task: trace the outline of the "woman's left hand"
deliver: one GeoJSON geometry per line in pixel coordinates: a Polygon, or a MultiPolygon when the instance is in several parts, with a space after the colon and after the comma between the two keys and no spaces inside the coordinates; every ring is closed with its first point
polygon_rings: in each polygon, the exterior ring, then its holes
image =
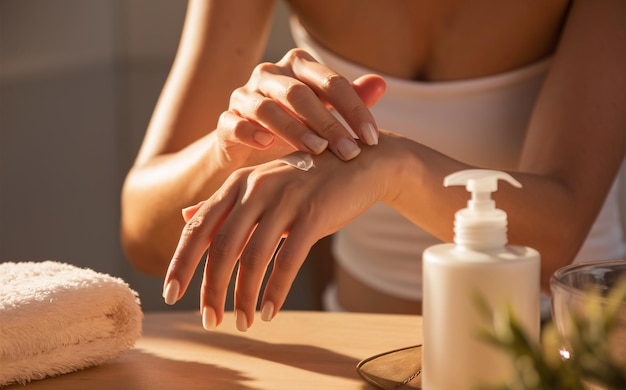
{"type": "Polygon", "coordinates": [[[308,171],[303,171],[279,161],[273,161],[253,167],[242,168],[234,172],[217,192],[207,200],[182,212],[187,220],[166,276],[164,294],[167,303],[172,304],[183,295],[195,270],[208,247],[208,255],[201,292],[201,307],[204,327],[211,330],[222,322],[227,289],[234,267],[240,259],[235,290],[235,316],[238,329],[244,331],[252,324],[261,285],[267,268],[276,251],[274,264],[264,292],[261,309],[262,320],[269,321],[281,307],[299,269],[303,263],[311,246],[322,237],[334,233],[383,197],[387,190],[385,177],[371,159],[363,158],[344,163],[327,151],[313,158],[315,166],[308,171]]]}

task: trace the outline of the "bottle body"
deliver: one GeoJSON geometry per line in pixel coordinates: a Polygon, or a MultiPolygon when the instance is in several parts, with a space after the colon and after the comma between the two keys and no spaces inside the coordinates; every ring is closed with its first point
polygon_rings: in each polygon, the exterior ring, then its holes
{"type": "Polygon", "coordinates": [[[494,311],[511,308],[532,341],[538,341],[540,320],[539,306],[540,296],[540,260],[538,252],[531,248],[510,246],[487,250],[472,250],[453,244],[441,244],[428,248],[423,255],[423,325],[424,333],[422,387],[427,390],[474,389],[481,385],[501,384],[511,379],[513,366],[510,357],[503,351],[478,338],[478,331],[488,326],[476,303],[477,293],[494,311]]]}

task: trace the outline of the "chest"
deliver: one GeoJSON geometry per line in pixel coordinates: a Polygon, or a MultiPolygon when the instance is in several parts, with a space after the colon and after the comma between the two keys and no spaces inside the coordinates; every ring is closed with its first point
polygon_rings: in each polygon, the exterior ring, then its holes
{"type": "Polygon", "coordinates": [[[530,0],[526,1],[510,0],[430,0],[338,0],[334,1],[290,0],[289,4],[301,23],[319,43],[344,58],[384,74],[406,79],[425,81],[448,81],[486,76],[511,70],[528,64],[550,55],[556,47],[564,21],[567,15],[568,4],[567,0],[530,0]]]}

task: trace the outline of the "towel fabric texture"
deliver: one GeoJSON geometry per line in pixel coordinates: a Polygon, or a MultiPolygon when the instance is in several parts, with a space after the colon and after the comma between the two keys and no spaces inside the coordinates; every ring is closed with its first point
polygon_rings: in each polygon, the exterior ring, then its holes
{"type": "Polygon", "coordinates": [[[39,262],[6,262],[0,264],[0,386],[16,383],[23,383],[70,372],[100,364],[115,358],[125,351],[131,349],[140,336],[143,316],[137,294],[123,280],[91,270],[53,261],[39,262]]]}

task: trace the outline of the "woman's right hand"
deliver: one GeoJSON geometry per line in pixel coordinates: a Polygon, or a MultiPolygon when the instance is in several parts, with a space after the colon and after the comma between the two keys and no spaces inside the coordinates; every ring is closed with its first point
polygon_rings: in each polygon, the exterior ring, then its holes
{"type": "Polygon", "coordinates": [[[342,116],[354,132],[365,144],[374,145],[378,143],[378,129],[369,108],[375,104],[385,91],[385,81],[379,76],[371,74],[360,77],[351,83],[344,77],[318,62],[304,50],[296,49],[290,51],[277,63],[264,63],[257,66],[246,84],[232,92],[228,109],[219,118],[217,130],[221,146],[229,157],[247,155],[252,151],[248,148],[259,150],[273,150],[272,156],[277,157],[297,150],[318,155],[328,147],[341,160],[349,160],[357,156],[360,152],[357,142],[345,127],[328,109],[333,109],[342,116]]]}

